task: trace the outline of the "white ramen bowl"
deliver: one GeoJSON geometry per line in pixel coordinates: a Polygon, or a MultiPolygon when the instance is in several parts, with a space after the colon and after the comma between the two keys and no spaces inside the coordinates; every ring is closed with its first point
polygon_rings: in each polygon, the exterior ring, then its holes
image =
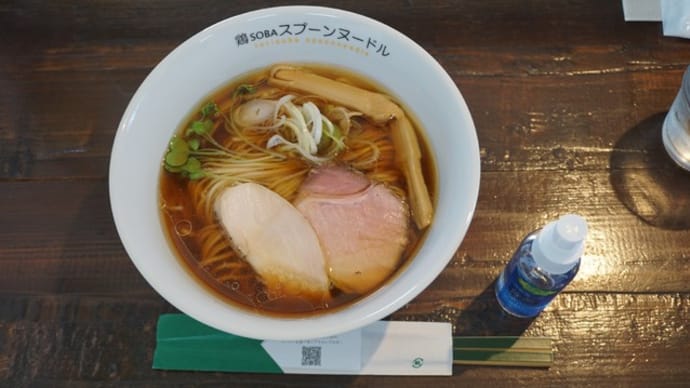
{"type": "Polygon", "coordinates": [[[477,201],[480,171],[478,145],[474,124],[464,100],[453,81],[436,61],[418,45],[399,32],[379,22],[357,14],[329,8],[302,6],[291,6],[258,10],[226,19],[198,33],[177,47],[155,67],[138,89],[125,111],[115,137],[110,164],[110,199],[115,223],[124,246],[136,267],[152,287],[164,298],[182,312],[205,324],[223,331],[246,337],[279,340],[305,339],[333,335],[358,328],[385,317],[405,305],[426,288],[443,270],[460,244],[469,226],[477,201]],[[158,208],[158,188],[162,157],[171,136],[203,98],[239,75],[277,63],[316,63],[341,67],[371,79],[384,87],[407,107],[422,125],[436,162],[438,178],[434,218],[424,242],[411,262],[396,276],[370,295],[342,309],[302,318],[278,318],[251,312],[225,301],[195,279],[176,256],[165,235],[158,208]]]}

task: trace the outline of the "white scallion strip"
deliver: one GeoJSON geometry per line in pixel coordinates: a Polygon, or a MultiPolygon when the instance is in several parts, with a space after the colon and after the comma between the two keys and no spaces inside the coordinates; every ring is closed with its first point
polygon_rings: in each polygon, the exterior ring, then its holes
{"type": "Polygon", "coordinates": [[[288,102],[283,105],[289,116],[285,126],[293,130],[294,133],[297,138],[299,146],[303,148],[307,153],[312,155],[316,154],[318,150],[317,145],[310,133],[304,117],[299,109],[295,105],[290,102],[288,102]]]}
{"type": "Polygon", "coordinates": [[[266,146],[269,150],[270,149],[279,145],[284,144],[295,145],[281,136],[276,134],[271,137],[267,142],[266,146]]]}
{"type": "Polygon", "coordinates": [[[322,135],[322,116],[317,106],[313,103],[309,101],[302,105],[302,112],[306,120],[307,128],[311,127],[310,133],[316,144],[320,143],[322,135]]]}
{"type": "Polygon", "coordinates": [[[284,96],[277,100],[276,104],[276,108],[274,112],[273,117],[274,121],[278,119],[278,114],[280,110],[280,109],[285,103],[290,102],[293,98],[294,100],[294,96],[289,94],[284,96]]]}

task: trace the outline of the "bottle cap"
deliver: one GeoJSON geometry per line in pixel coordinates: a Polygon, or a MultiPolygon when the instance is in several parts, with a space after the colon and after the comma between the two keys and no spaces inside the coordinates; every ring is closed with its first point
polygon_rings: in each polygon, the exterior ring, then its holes
{"type": "Polygon", "coordinates": [[[584,252],[584,240],[587,234],[588,229],[586,220],[581,216],[573,214],[567,214],[545,226],[533,244],[532,251],[534,259],[537,265],[543,269],[549,272],[558,274],[567,272],[577,264],[578,260],[584,252]]]}

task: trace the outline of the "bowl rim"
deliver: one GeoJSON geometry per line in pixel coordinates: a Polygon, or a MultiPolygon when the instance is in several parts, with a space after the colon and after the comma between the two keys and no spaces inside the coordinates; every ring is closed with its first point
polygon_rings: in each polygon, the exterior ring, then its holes
{"type": "MultiPolygon", "coordinates": [[[[435,75],[444,79],[445,83],[455,86],[454,82],[440,64],[423,48],[404,34],[381,22],[366,16],[337,8],[314,6],[291,5],[259,9],[226,18],[196,33],[178,45],[152,69],[131,98],[118,126],[112,148],[109,170],[109,184],[110,204],[117,231],[130,259],[143,277],[163,298],[184,313],[205,324],[241,336],[263,339],[293,340],[329,336],[361,327],[385,317],[401,308],[429,286],[447,265],[465,237],[475,211],[478,198],[480,173],[479,152],[476,130],[471,115],[463,97],[457,87],[449,88],[448,92],[452,95],[469,129],[472,144],[468,145],[468,150],[472,155],[472,166],[467,166],[468,180],[464,185],[470,189],[465,194],[471,198],[468,210],[458,222],[454,235],[447,235],[436,250],[443,252],[448,256],[437,260],[431,266],[427,266],[428,273],[423,274],[419,280],[384,305],[374,305],[356,317],[344,312],[354,310],[349,307],[326,314],[306,317],[286,318],[267,315],[247,313],[244,308],[232,307],[243,315],[249,315],[249,320],[239,319],[246,323],[256,318],[274,326],[268,329],[263,325],[242,327],[224,321],[216,317],[205,314],[192,304],[173,301],[160,280],[143,268],[138,258],[133,255],[132,243],[126,230],[128,221],[122,213],[123,204],[118,200],[116,187],[118,183],[117,178],[118,161],[127,128],[133,122],[136,109],[142,101],[151,78],[157,74],[186,47],[195,44],[199,36],[221,28],[228,24],[257,17],[288,12],[303,12],[322,13],[352,20],[370,25],[394,36],[434,71],[435,75]],[[286,330],[300,326],[298,331],[286,330]]],[[[383,289],[390,290],[390,280],[384,286],[349,306],[357,306],[381,293],[383,289]]]]}

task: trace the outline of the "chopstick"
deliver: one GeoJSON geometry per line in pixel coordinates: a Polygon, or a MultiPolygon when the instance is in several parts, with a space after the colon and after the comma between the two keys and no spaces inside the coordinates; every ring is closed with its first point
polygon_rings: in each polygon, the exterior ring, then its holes
{"type": "Polygon", "coordinates": [[[506,366],[537,367],[550,367],[553,362],[553,354],[551,342],[551,338],[545,337],[493,336],[495,337],[453,337],[453,363],[457,365],[483,365],[506,366]]]}

